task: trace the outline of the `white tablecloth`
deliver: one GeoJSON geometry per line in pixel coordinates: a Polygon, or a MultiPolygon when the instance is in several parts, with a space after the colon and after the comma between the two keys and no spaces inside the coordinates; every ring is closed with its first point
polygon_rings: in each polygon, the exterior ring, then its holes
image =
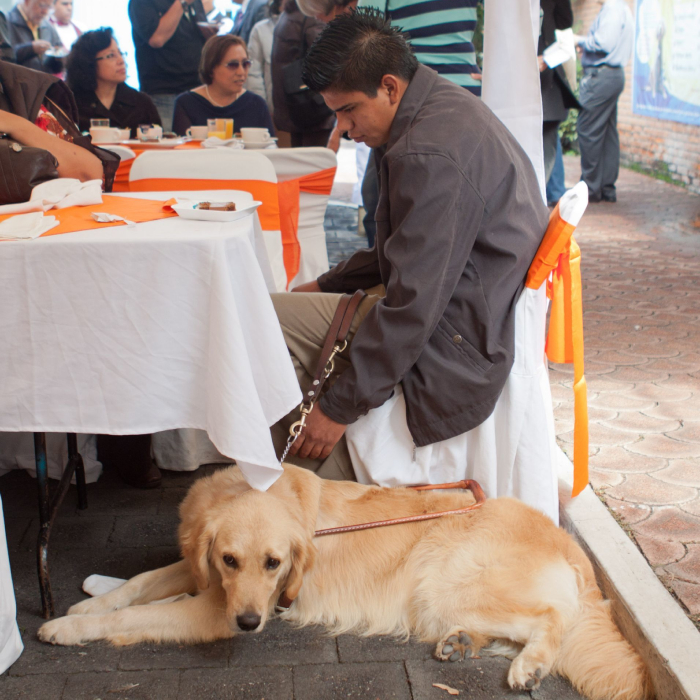
{"type": "MultiPolygon", "coordinates": [[[[268,428],[300,402],[300,391],[256,255],[255,217],[231,223],[194,222],[176,218],[139,224],[134,228],[119,226],[25,241],[0,242],[0,374],[4,385],[0,397],[0,431],[140,434],[185,427],[205,429],[220,452],[236,460],[253,487],[268,488],[280,473],[268,428]]],[[[143,198],[166,199],[171,193],[140,194],[143,198]]]]}

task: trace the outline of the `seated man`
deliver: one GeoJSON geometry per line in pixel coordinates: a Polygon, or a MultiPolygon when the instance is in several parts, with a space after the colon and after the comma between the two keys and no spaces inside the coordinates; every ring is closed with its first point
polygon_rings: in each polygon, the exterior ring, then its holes
{"type": "MultiPolygon", "coordinates": [[[[478,98],[417,62],[403,36],[388,24],[380,11],[363,10],[337,17],[326,28],[307,55],[304,79],[310,88],[319,91],[336,114],[340,130],[375,149],[380,183],[376,247],[360,251],[313,282],[294,289],[307,294],[272,295],[303,391],[308,391],[324,339],[341,293],[374,287],[382,290],[365,298],[351,329],[349,346],[336,364],[337,377],[308,418],[306,428],[292,448],[290,461],[312,469],[325,478],[354,478],[344,434],[348,425],[389,399],[400,382],[405,396],[407,427],[416,447],[445,441],[475,428],[490,416],[514,362],[514,312],[529,267],[548,224],[548,215],[531,162],[509,131],[478,98]]],[[[286,439],[285,427],[298,418],[298,410],[273,427],[273,436],[280,450],[286,439]]]]}

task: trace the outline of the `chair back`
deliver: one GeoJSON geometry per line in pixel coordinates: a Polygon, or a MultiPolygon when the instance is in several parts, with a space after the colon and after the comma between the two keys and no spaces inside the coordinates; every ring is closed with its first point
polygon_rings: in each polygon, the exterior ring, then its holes
{"type": "MultiPolygon", "coordinates": [[[[281,197],[298,198],[298,214],[294,211],[289,211],[288,216],[296,216],[296,235],[300,249],[300,256],[289,282],[290,289],[299,284],[314,280],[329,269],[324,223],[326,210],[333,183],[337,161],[335,153],[328,148],[312,147],[310,148],[278,149],[267,149],[261,152],[273,165],[278,179],[281,197]]],[[[281,215],[285,216],[285,206],[281,200],[281,215]]]]}
{"type": "Polygon", "coordinates": [[[150,150],[143,153],[135,160],[131,169],[129,183],[131,192],[187,190],[241,190],[249,192],[256,200],[264,203],[258,210],[259,224],[262,230],[277,289],[281,291],[286,287],[287,277],[285,269],[280,225],[277,180],[274,168],[268,159],[256,152],[222,148],[220,149],[150,150]]]}

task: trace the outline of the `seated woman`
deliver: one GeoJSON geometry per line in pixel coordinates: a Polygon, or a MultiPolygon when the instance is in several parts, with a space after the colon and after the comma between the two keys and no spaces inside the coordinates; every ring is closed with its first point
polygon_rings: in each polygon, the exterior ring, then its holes
{"type": "Polygon", "coordinates": [[[90,119],[110,119],[110,126],[131,129],[131,136],[135,138],[138,124],[161,124],[161,118],[150,97],[126,85],[126,64],[110,27],[104,27],[83,34],[77,39],[67,60],[67,82],[75,96],[79,114],[79,127],[83,131],[90,129],[90,119]]]}
{"type": "Polygon", "coordinates": [[[190,126],[207,126],[207,119],[220,118],[229,118],[234,120],[234,129],[239,132],[241,128],[254,127],[267,128],[273,135],[274,129],[267,105],[263,98],[245,89],[245,85],[251,63],[248,56],[245,42],[239,37],[232,35],[223,35],[210,38],[203,47],[199,72],[204,85],[176,97],[173,121],[173,131],[183,136],[190,126]]]}
{"type": "Polygon", "coordinates": [[[63,81],[53,76],[9,63],[0,60],[0,131],[8,134],[11,139],[23,145],[44,149],[52,154],[58,162],[57,170],[60,177],[74,178],[84,181],[102,178],[105,191],[110,191],[119,162],[118,156],[93,146],[88,138],[81,135],[75,123],[77,111],[73,96],[63,81]]]}

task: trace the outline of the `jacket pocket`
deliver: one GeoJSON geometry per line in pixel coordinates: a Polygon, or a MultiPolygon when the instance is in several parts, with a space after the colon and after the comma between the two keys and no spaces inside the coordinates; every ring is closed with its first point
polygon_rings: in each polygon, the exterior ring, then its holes
{"type": "Polygon", "coordinates": [[[462,334],[443,317],[439,322],[437,328],[437,332],[459,353],[466,359],[478,368],[484,371],[489,371],[494,364],[485,357],[462,334]]]}

